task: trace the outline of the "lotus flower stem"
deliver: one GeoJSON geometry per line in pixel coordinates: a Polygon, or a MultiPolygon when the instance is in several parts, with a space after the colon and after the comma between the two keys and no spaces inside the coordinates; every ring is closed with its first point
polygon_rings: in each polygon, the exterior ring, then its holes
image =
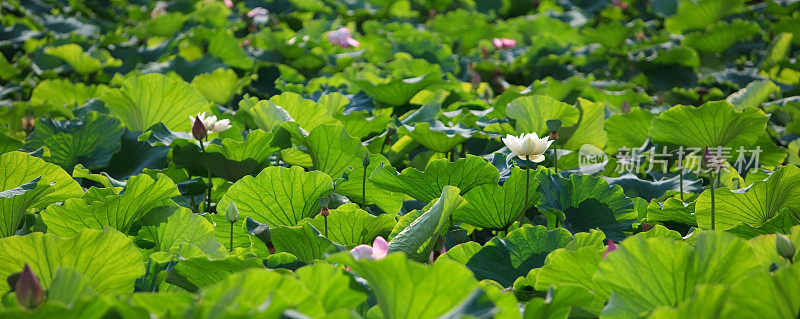
{"type": "Polygon", "coordinates": [[[364,172],[362,180],[362,209],[366,210],[366,197],[365,192],[366,188],[367,168],[366,164],[364,167],[363,165],[364,172]]]}
{"type": "MultiPolygon", "coordinates": [[[[206,211],[210,213],[211,211],[210,207],[211,201],[211,193],[213,185],[211,181],[211,171],[210,167],[207,167],[208,177],[208,182],[206,186],[207,187],[206,204],[206,211]]],[[[202,140],[198,140],[200,145],[201,150],[205,158],[206,151],[202,140]]],[[[206,166],[208,166],[208,163],[205,163],[206,166]]]]}
{"type": "Polygon", "coordinates": [[[233,243],[233,236],[234,226],[234,222],[231,222],[230,225],[230,239],[229,252],[232,252],[233,248],[234,248],[233,243]]]}
{"type": "Polygon", "coordinates": [[[554,159],[554,169],[556,174],[558,174],[558,152],[557,143],[553,143],[554,159]]]}
{"type": "MultiPolygon", "coordinates": [[[[525,196],[525,197],[523,209],[523,213],[522,215],[524,216],[528,208],[529,187],[530,173],[530,167],[527,167],[526,172],[525,196]]],[[[530,155],[526,155],[525,157],[525,161],[527,165],[530,165],[529,156],[530,155]]]]}
{"type": "Polygon", "coordinates": [[[325,236],[327,239],[328,235],[328,224],[327,215],[325,215],[324,217],[323,215],[324,221],[324,228],[325,236]]]}

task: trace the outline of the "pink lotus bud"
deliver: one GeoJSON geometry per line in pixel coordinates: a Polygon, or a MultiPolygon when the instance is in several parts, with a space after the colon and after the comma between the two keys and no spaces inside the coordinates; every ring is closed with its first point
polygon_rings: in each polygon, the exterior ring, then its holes
{"type": "Polygon", "coordinates": [[[618,7],[622,9],[622,10],[626,10],[628,7],[628,3],[625,2],[621,0],[613,0],[613,4],[618,7]]]}
{"type": "Polygon", "coordinates": [[[231,0],[223,0],[224,4],[230,9],[232,9],[234,5],[233,1],[231,0]]]}
{"type": "Polygon", "coordinates": [[[603,254],[602,258],[605,258],[608,253],[618,249],[618,247],[613,241],[609,240],[606,251],[603,254]]]}
{"type": "Polygon", "coordinates": [[[193,122],[192,129],[192,133],[193,137],[197,140],[202,140],[207,136],[207,132],[206,127],[203,122],[200,118],[196,116],[193,122]]]}
{"type": "Polygon", "coordinates": [[[26,264],[15,285],[15,291],[18,303],[23,307],[27,309],[32,309],[41,304],[44,298],[44,293],[38,277],[32,271],[28,264],[26,264]]]}

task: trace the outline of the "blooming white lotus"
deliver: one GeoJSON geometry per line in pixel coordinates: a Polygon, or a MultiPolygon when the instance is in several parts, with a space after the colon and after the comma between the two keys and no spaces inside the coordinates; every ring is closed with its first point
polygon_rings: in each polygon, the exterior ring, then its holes
{"type": "Polygon", "coordinates": [[[223,119],[218,121],[216,116],[212,115],[206,117],[206,113],[202,112],[195,117],[190,116],[190,121],[193,127],[196,117],[202,122],[209,134],[213,132],[223,132],[227,130],[232,127],[229,119],[223,119]]]}
{"type": "Polygon", "coordinates": [[[527,134],[523,134],[518,137],[512,135],[508,135],[504,138],[502,140],[506,146],[510,149],[513,154],[524,160],[528,159],[536,163],[542,162],[545,158],[543,154],[550,146],[555,141],[551,141],[548,135],[540,139],[536,133],[531,133],[527,134]]]}

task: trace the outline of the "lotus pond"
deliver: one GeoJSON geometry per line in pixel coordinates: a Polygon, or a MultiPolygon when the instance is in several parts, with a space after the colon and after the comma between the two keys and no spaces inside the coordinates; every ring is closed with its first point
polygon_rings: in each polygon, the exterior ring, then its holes
{"type": "Polygon", "coordinates": [[[800,318],[800,4],[791,0],[369,0],[108,0],[3,0],[0,11],[0,318],[765,318],[800,318]]]}

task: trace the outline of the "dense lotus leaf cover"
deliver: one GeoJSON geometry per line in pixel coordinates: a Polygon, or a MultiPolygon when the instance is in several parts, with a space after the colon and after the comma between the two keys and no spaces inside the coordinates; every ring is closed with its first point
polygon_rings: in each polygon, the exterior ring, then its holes
{"type": "Polygon", "coordinates": [[[800,318],[800,6],[798,1],[770,0],[360,0],[237,0],[93,1],[5,0],[0,5],[0,318],[800,318]]]}

